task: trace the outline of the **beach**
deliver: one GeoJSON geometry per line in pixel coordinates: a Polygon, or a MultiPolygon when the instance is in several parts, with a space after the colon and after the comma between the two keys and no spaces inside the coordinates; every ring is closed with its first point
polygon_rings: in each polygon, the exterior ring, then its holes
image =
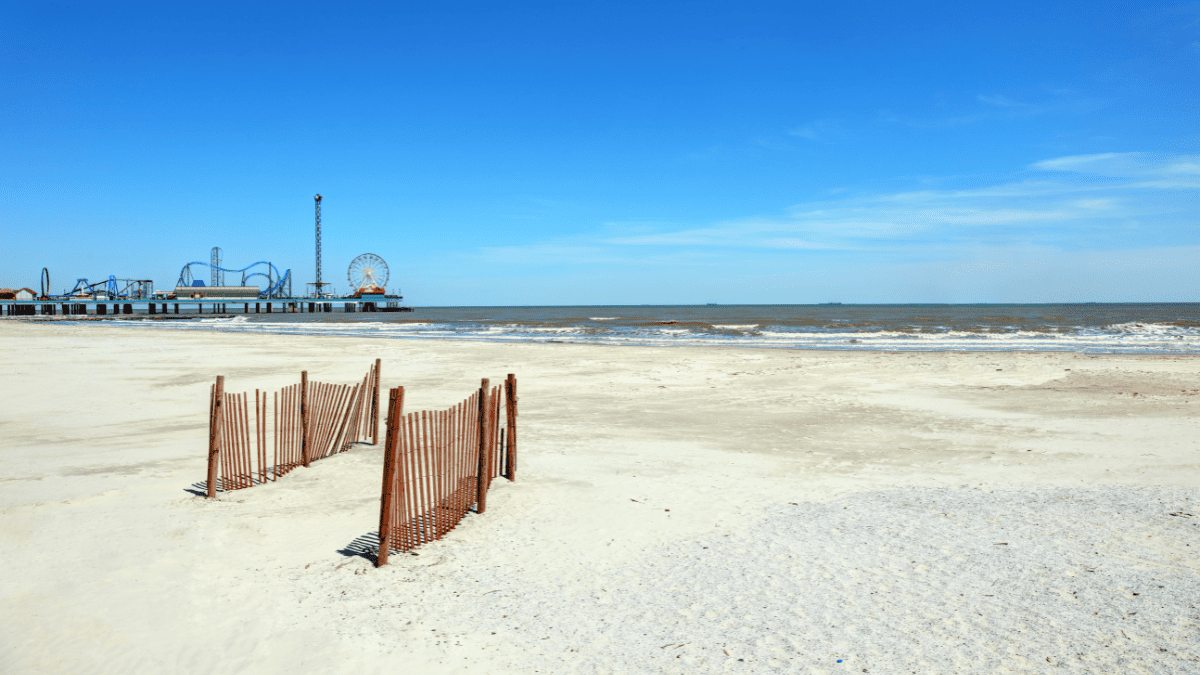
{"type": "Polygon", "coordinates": [[[11,356],[0,377],[0,454],[6,467],[0,498],[0,671],[7,673],[383,673],[801,673],[1200,672],[1200,356],[1189,354],[1102,354],[1069,352],[850,351],[467,341],[173,330],[166,327],[0,321],[0,346],[11,356]],[[487,376],[494,384],[513,372],[520,382],[520,456],[516,481],[496,480],[483,515],[470,514],[449,536],[375,569],[368,542],[378,526],[382,452],[364,445],[264,485],[203,499],[209,386],[221,374],[228,392],[271,391],[298,381],[301,369],[320,381],[351,384],[378,357],[385,387],[405,386],[405,410],[442,409],[465,398],[487,376]]]}

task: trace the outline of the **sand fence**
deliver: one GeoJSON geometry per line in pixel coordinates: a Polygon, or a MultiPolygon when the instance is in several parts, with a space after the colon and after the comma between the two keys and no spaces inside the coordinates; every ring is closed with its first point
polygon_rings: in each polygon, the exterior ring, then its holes
{"type": "Polygon", "coordinates": [[[390,550],[406,552],[424,543],[441,538],[458,524],[474,505],[478,514],[486,510],[487,493],[493,479],[501,475],[515,481],[516,459],[516,377],[510,373],[503,386],[489,387],[489,380],[483,379],[479,390],[460,403],[444,410],[403,414],[404,389],[399,387],[389,391],[377,565],[386,565],[390,550]],[[500,424],[502,412],[506,423],[503,429],[500,424]]]}
{"type": "MultiPolygon", "coordinates": [[[[515,481],[517,458],[517,400],[515,375],[509,374],[502,386],[491,387],[486,377],[477,391],[450,409],[403,413],[404,387],[389,389],[379,530],[378,567],[387,563],[389,551],[407,552],[422,544],[439,539],[453,529],[473,507],[478,514],[486,511],[487,493],[494,478],[502,476],[515,481]]],[[[249,393],[233,394],[224,391],[224,376],[218,376],[210,392],[207,498],[216,498],[216,492],[243,489],[278,479],[299,466],[342,452],[368,437],[377,445],[379,421],[380,363],[378,358],[359,384],[337,385],[309,381],[304,370],[299,383],[270,394],[255,389],[254,425],[249,424],[249,393]]]]}
{"type": "Polygon", "coordinates": [[[314,461],[342,452],[368,436],[374,444],[378,436],[380,359],[377,359],[362,380],[354,385],[337,385],[308,381],[307,371],[303,371],[299,382],[274,393],[272,408],[268,393],[255,389],[254,426],[249,425],[248,393],[231,394],[224,391],[224,376],[218,376],[210,392],[210,418],[207,487],[207,497],[215,498],[217,490],[227,491],[248,488],[285,475],[299,465],[308,466],[314,461]],[[273,412],[274,422],[268,435],[268,422],[273,412]],[[249,440],[253,431],[254,443],[249,440]]]}

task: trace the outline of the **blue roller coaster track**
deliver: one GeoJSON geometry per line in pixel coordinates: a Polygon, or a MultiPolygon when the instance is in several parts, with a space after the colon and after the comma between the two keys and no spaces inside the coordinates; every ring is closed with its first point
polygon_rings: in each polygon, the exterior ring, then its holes
{"type": "Polygon", "coordinates": [[[248,281],[256,277],[261,277],[266,280],[266,288],[259,291],[259,298],[266,299],[292,297],[292,281],[290,269],[281,274],[272,263],[264,261],[257,262],[241,269],[227,269],[204,262],[197,261],[187,263],[182,269],[176,287],[204,286],[203,281],[197,281],[192,272],[192,266],[200,266],[208,268],[214,272],[241,274],[241,286],[248,286],[248,281]],[[259,266],[265,266],[265,271],[250,271],[259,266]]]}
{"type": "MultiPolygon", "coordinates": [[[[107,280],[94,283],[90,283],[87,278],[79,278],[72,289],[59,295],[54,295],[43,290],[43,297],[50,299],[78,299],[82,298],[112,300],[139,300],[152,298],[153,292],[153,280],[119,279],[110,274],[107,280]]],[[[43,269],[43,288],[48,288],[49,284],[48,273],[43,269]]]]}

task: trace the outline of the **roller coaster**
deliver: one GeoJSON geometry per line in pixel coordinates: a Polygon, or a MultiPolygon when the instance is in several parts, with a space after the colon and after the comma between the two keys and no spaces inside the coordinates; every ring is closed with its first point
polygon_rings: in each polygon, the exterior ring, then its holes
{"type": "Polygon", "coordinates": [[[144,300],[153,297],[154,293],[153,281],[145,279],[119,279],[112,275],[106,280],[93,283],[86,278],[79,278],[71,289],[59,294],[52,293],[48,268],[43,268],[40,277],[40,300],[113,300],[144,300]]]}
{"type": "Polygon", "coordinates": [[[59,295],[50,294],[50,283],[48,269],[43,268],[41,278],[41,299],[59,299],[126,300],[143,300],[151,298],[154,293],[153,280],[119,279],[112,275],[106,280],[91,284],[87,278],[79,278],[72,289],[59,295]]]}
{"type": "Polygon", "coordinates": [[[290,269],[282,273],[270,262],[260,261],[241,269],[229,269],[205,262],[195,261],[187,263],[182,269],[176,287],[204,286],[204,281],[195,279],[192,270],[193,265],[209,268],[213,280],[223,283],[224,273],[242,274],[240,286],[247,286],[249,281],[259,276],[266,280],[266,288],[259,291],[259,298],[266,299],[292,297],[292,279],[290,269]],[[256,268],[261,271],[250,271],[256,268]]]}

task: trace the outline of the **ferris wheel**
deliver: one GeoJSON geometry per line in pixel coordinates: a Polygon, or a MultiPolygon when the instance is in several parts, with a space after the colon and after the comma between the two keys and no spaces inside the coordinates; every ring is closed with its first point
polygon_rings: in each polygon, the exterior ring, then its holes
{"type": "Polygon", "coordinates": [[[353,292],[357,294],[364,293],[383,293],[389,277],[389,271],[384,259],[372,253],[366,253],[354,258],[350,264],[348,271],[348,279],[353,292]]]}

